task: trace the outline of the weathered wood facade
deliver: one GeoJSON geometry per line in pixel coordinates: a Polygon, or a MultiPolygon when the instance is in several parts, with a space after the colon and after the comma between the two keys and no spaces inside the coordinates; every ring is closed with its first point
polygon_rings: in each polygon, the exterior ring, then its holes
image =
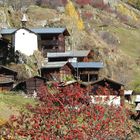
{"type": "Polygon", "coordinates": [[[54,34],[52,35],[40,35],[40,39],[41,38],[39,42],[39,49],[42,53],[45,58],[47,56],[47,52],[64,52],[65,50],[65,36],[62,34],[57,35],[59,34],[54,34]]]}
{"type": "Polygon", "coordinates": [[[70,63],[68,62],[49,62],[45,65],[47,66],[42,67],[41,70],[41,76],[46,78],[47,80],[52,81],[57,81],[61,82],[65,80],[65,78],[67,78],[72,77],[72,76],[74,73],[74,69],[70,63]]]}
{"type": "Polygon", "coordinates": [[[13,85],[16,79],[17,74],[18,73],[4,66],[0,66],[0,91],[6,91],[7,89],[7,91],[12,89],[13,87],[13,85]]]}
{"type": "Polygon", "coordinates": [[[80,69],[78,69],[78,73],[80,80],[81,80],[85,82],[92,82],[98,80],[99,76],[99,69],[96,69],[92,70],[87,68],[83,69],[78,68],[80,69]]]}
{"type": "Polygon", "coordinates": [[[38,91],[41,86],[45,86],[46,82],[46,79],[38,76],[33,76],[35,77],[30,78],[25,81],[26,83],[26,87],[27,93],[34,93],[34,91],[38,91]]]}
{"type": "Polygon", "coordinates": [[[41,86],[45,86],[46,84],[46,80],[47,82],[46,78],[44,78],[39,76],[35,76],[33,77],[32,77],[28,79],[17,84],[15,88],[14,89],[14,90],[19,91],[24,91],[25,93],[34,94],[34,92],[38,92],[38,90],[39,90],[41,86]]]}
{"type": "Polygon", "coordinates": [[[75,77],[78,77],[76,78],[84,82],[92,82],[98,80],[99,76],[99,72],[102,67],[103,69],[103,63],[101,62],[79,62],[75,63],[72,63],[72,65],[75,69],[76,70],[75,77]]]}
{"type": "Polygon", "coordinates": [[[104,79],[98,80],[90,84],[90,91],[89,91],[92,96],[97,96],[95,95],[102,96],[109,96],[115,98],[115,96],[118,97],[120,97],[120,105],[124,105],[124,85],[120,83],[113,80],[106,78],[102,78],[104,79]]]}
{"type": "MultiPolygon", "coordinates": [[[[92,93],[98,95],[98,91],[100,95],[99,89],[100,91],[100,88],[106,88],[107,93],[109,93],[109,95],[119,95],[117,96],[123,95],[124,97],[124,85],[120,83],[115,81],[108,78],[105,78],[98,80],[92,83],[90,83],[92,89],[91,90],[92,93]]],[[[103,96],[102,92],[101,93],[103,96]]]]}

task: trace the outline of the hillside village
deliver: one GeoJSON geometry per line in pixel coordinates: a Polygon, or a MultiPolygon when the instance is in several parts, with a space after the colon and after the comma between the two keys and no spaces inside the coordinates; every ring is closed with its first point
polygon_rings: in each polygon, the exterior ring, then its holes
{"type": "MultiPolygon", "coordinates": [[[[2,65],[0,68],[1,77],[0,87],[1,91],[8,91],[12,90],[17,91],[22,91],[32,96],[38,92],[40,87],[47,84],[49,82],[57,82],[61,85],[73,84],[77,82],[82,86],[80,87],[86,88],[90,94],[94,91],[94,95],[98,90],[98,86],[106,87],[107,83],[111,95],[120,97],[115,99],[110,99],[114,104],[118,105],[122,105],[124,101],[123,97],[124,95],[127,97],[127,93],[125,94],[125,89],[124,87],[125,85],[107,77],[103,77],[100,73],[101,69],[105,67],[103,63],[103,60],[97,61],[94,60],[94,56],[95,54],[93,50],[68,50],[65,45],[65,39],[71,36],[66,28],[35,28],[31,29],[26,26],[27,19],[24,13],[21,23],[21,28],[17,29],[2,29],[1,32],[2,37],[1,40],[1,47],[4,48],[4,51],[1,51],[1,64],[7,63],[8,54],[12,54],[12,58],[16,58],[16,64],[24,63],[23,59],[15,55],[19,54],[23,54],[28,56],[33,55],[34,51],[40,51],[44,59],[41,64],[38,70],[38,74],[33,76],[34,77],[29,77],[21,81],[17,78],[18,72],[2,65]],[[7,49],[6,51],[5,46],[7,49]]],[[[136,111],[140,111],[139,105],[140,101],[139,99],[139,95],[137,95],[136,100],[136,111]]],[[[15,59],[13,59],[14,63],[15,59]]]]}
{"type": "MultiPolygon", "coordinates": [[[[11,92],[18,94],[22,93],[25,98],[37,98],[38,95],[42,86],[48,87],[49,85],[57,83],[57,86],[63,89],[63,88],[68,87],[69,89],[73,89],[78,85],[89,94],[91,98],[91,102],[94,104],[103,104],[106,93],[109,94],[109,98],[107,104],[111,106],[112,104],[123,108],[126,104],[133,107],[135,114],[134,119],[139,121],[140,117],[140,97],[139,92],[133,91],[124,81],[123,76],[124,76],[121,70],[119,78],[114,78],[115,74],[110,75],[106,71],[107,67],[112,64],[106,63],[105,59],[97,48],[83,47],[85,48],[78,48],[72,45],[68,44],[69,38],[75,36],[66,26],[48,27],[33,27],[29,26],[30,18],[29,20],[27,14],[23,13],[20,22],[20,27],[6,28],[2,28],[0,31],[1,36],[0,41],[0,92],[4,93],[11,92]],[[21,66],[28,64],[33,65],[34,72],[27,67],[25,67],[26,71],[28,74],[27,76],[25,72],[21,66]],[[98,99],[100,96],[101,100],[99,102],[98,99]],[[34,56],[35,58],[31,60],[34,56]]],[[[119,51],[111,44],[115,48],[111,48],[111,53],[106,51],[108,50],[103,49],[110,59],[116,59],[111,58],[115,51],[119,51]]],[[[103,1],[106,5],[110,5],[115,1],[103,1]]],[[[118,44],[119,40],[113,40],[113,44],[118,44]]],[[[84,29],[81,21],[79,30],[84,29]]],[[[106,25],[101,25],[102,30],[106,29],[106,25]]],[[[101,35],[104,39],[103,31],[101,35]]],[[[117,73],[115,77],[118,77],[117,73]]]]}

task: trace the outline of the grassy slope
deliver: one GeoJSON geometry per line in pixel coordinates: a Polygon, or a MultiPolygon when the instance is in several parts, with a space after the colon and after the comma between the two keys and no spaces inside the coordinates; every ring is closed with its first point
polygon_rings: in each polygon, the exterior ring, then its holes
{"type": "Polygon", "coordinates": [[[2,123],[1,121],[7,121],[10,116],[10,115],[14,114],[18,115],[18,112],[22,110],[25,110],[26,103],[27,104],[29,103],[33,105],[37,102],[34,99],[30,98],[24,98],[23,96],[15,94],[9,93],[0,93],[0,124],[2,123]]]}
{"type": "Polygon", "coordinates": [[[135,59],[140,56],[140,45],[139,47],[140,41],[140,29],[128,29],[120,27],[116,28],[117,27],[112,27],[109,29],[111,32],[115,32],[119,38],[120,42],[119,46],[122,51],[125,51],[123,52],[131,56],[135,59]]]}
{"type": "MultiPolygon", "coordinates": [[[[135,64],[137,58],[140,57],[140,29],[125,28],[125,27],[120,26],[116,27],[112,26],[109,26],[103,29],[106,31],[110,31],[109,32],[116,35],[119,39],[120,43],[118,44],[118,48],[123,51],[123,53],[131,57],[133,64],[131,64],[132,72],[133,70],[134,79],[131,79],[133,80],[129,82],[131,83],[129,83],[131,87],[135,89],[136,91],[140,91],[140,86],[139,88],[140,80],[140,67],[136,65],[136,62],[135,64]]],[[[126,70],[127,72],[127,69],[126,70]]]]}

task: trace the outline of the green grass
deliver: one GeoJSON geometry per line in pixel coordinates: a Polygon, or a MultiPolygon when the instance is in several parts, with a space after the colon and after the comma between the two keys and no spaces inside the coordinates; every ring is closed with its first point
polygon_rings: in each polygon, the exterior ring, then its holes
{"type": "Polygon", "coordinates": [[[8,118],[12,115],[18,115],[21,110],[26,111],[26,104],[29,104],[34,105],[38,102],[35,99],[31,98],[24,98],[24,96],[14,93],[10,92],[12,93],[8,92],[10,93],[0,93],[0,120],[8,120],[8,118]]]}
{"type": "Polygon", "coordinates": [[[131,29],[119,27],[115,28],[117,27],[112,27],[108,29],[111,31],[111,32],[116,34],[116,37],[117,35],[120,41],[120,44],[118,45],[119,47],[124,53],[129,55],[135,58],[139,57],[140,55],[140,29],[131,29]]]}
{"type": "MultiPolygon", "coordinates": [[[[129,82],[130,83],[128,83],[131,88],[136,90],[136,91],[140,92],[140,67],[136,65],[136,62],[135,64],[137,58],[140,57],[140,29],[136,29],[121,27],[121,25],[117,27],[112,26],[104,27],[104,31],[108,31],[113,34],[118,38],[120,42],[117,47],[121,50],[122,50],[123,53],[126,54],[126,55],[131,57],[133,63],[131,65],[132,70],[134,74],[133,74],[132,78],[133,77],[129,82]]],[[[102,29],[97,29],[100,30],[102,29]]],[[[127,68],[126,71],[127,73],[127,68]]]]}
{"type": "Polygon", "coordinates": [[[8,105],[10,105],[17,108],[25,107],[25,105],[29,103],[34,105],[36,103],[35,100],[36,99],[30,98],[26,98],[23,96],[19,94],[14,93],[10,92],[12,93],[0,93],[0,102],[2,102],[8,105]]]}

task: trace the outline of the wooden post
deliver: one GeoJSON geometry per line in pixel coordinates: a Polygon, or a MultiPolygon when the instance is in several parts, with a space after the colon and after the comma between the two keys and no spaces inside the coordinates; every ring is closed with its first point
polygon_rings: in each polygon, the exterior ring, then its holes
{"type": "Polygon", "coordinates": [[[90,80],[90,74],[88,72],[88,83],[90,80]]]}

